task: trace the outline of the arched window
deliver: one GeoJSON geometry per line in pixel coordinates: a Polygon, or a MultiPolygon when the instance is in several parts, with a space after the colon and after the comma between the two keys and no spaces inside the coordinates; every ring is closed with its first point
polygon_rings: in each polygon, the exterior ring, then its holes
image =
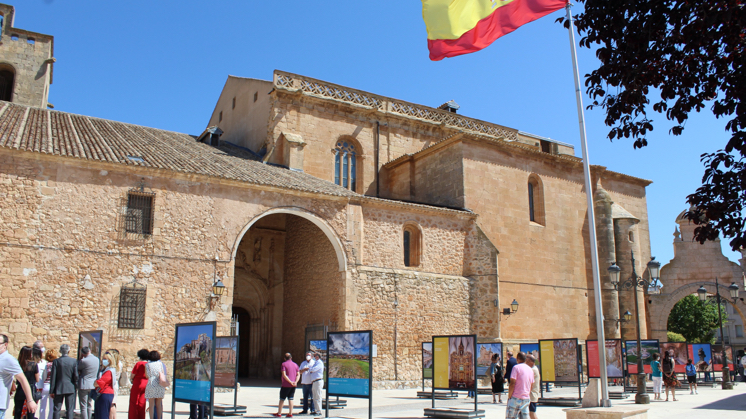
{"type": "Polygon", "coordinates": [[[11,102],[12,100],[12,95],[14,83],[14,77],[15,75],[13,70],[4,66],[0,71],[0,100],[11,102]]]}
{"type": "Polygon", "coordinates": [[[419,228],[415,225],[405,225],[403,232],[403,249],[404,265],[408,267],[415,267],[420,265],[421,245],[421,234],[419,228]]]}
{"type": "Polygon", "coordinates": [[[335,184],[339,185],[354,191],[356,190],[356,153],[355,146],[349,141],[342,140],[338,141],[334,150],[335,160],[335,184]]]}
{"type": "Polygon", "coordinates": [[[529,221],[545,226],[544,200],[543,187],[540,178],[533,174],[529,176],[528,185],[529,221]]]}

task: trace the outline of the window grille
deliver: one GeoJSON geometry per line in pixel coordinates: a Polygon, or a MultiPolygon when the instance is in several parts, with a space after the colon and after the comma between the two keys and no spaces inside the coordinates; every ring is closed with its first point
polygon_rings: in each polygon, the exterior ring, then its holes
{"type": "Polygon", "coordinates": [[[143,192],[129,192],[127,199],[127,206],[125,218],[125,232],[130,233],[146,235],[151,235],[153,228],[153,205],[155,194],[143,192]]]}
{"type": "Polygon", "coordinates": [[[123,286],[120,293],[119,311],[118,320],[118,327],[128,329],[144,329],[145,309],[147,287],[136,282],[130,284],[123,286]]]}

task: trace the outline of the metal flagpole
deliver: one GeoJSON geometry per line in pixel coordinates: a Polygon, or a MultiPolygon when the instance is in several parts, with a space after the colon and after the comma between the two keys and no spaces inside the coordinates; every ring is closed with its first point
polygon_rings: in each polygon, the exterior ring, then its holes
{"type": "Polygon", "coordinates": [[[574,76],[576,98],[580,133],[583,162],[584,179],[587,198],[589,230],[590,236],[593,280],[596,315],[601,389],[601,403],[603,407],[610,407],[611,403],[608,394],[605,346],[604,319],[602,305],[601,287],[597,251],[597,243],[591,181],[586,138],[586,132],[582,99],[582,94],[580,88],[580,79],[576,53],[573,21],[571,13],[571,4],[569,0],[566,6],[567,18],[569,22],[569,33],[574,76]]]}

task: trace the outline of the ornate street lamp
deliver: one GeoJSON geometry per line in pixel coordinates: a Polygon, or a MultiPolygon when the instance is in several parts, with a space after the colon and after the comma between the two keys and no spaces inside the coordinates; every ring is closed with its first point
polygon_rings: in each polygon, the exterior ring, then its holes
{"type": "MultiPolygon", "coordinates": [[[[733,384],[730,380],[730,372],[728,362],[723,330],[723,323],[721,309],[721,303],[727,303],[726,299],[719,294],[719,285],[717,277],[715,278],[716,288],[716,294],[711,298],[714,298],[717,304],[717,308],[719,319],[719,325],[722,344],[722,352],[723,366],[721,370],[723,374],[722,387],[723,390],[728,390],[733,389],[733,384]]],[[[734,281],[728,288],[730,296],[734,304],[738,298],[739,292],[739,286],[734,281]]],[[[700,286],[697,291],[700,300],[704,302],[708,302],[708,293],[704,286],[700,286]]]]}
{"type": "MultiPolygon", "coordinates": [[[[621,269],[614,262],[608,269],[611,282],[615,290],[627,289],[635,292],[638,288],[648,292],[648,294],[659,294],[663,285],[659,282],[660,263],[651,258],[647,265],[649,273],[650,281],[638,276],[635,269],[635,264],[634,253],[631,251],[632,273],[627,280],[620,282],[621,269]]],[[[636,325],[637,331],[637,393],[635,397],[635,403],[640,404],[650,404],[650,399],[646,391],[646,386],[645,382],[646,376],[644,372],[643,366],[641,346],[641,326],[638,297],[635,294],[635,311],[637,319],[636,325]]],[[[628,310],[624,315],[625,320],[631,319],[631,314],[628,310]]]]}

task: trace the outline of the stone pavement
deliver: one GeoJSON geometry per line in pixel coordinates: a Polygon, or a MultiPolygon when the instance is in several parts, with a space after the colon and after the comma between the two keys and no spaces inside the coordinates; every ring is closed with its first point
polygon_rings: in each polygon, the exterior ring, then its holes
{"type": "MultiPolygon", "coordinates": [[[[718,387],[701,387],[698,395],[692,395],[686,390],[677,393],[678,402],[651,402],[648,418],[683,418],[746,419],[746,384],[737,382],[733,391],[722,390],[718,387]]],[[[423,409],[432,405],[431,399],[420,399],[416,397],[417,389],[405,389],[401,390],[373,390],[373,416],[377,418],[403,419],[412,418],[423,418],[423,409]]],[[[273,382],[253,382],[239,390],[238,404],[247,406],[246,418],[272,418],[271,414],[276,412],[279,389],[273,382]]],[[[368,399],[345,398],[348,404],[347,408],[330,410],[329,417],[356,418],[368,418],[368,399]]],[[[491,395],[478,395],[478,407],[486,411],[486,419],[503,419],[505,415],[505,404],[492,404],[491,395]]],[[[465,398],[466,393],[460,393],[460,398],[453,400],[436,400],[435,407],[452,407],[470,409],[475,405],[473,399],[465,398]]],[[[564,407],[546,406],[539,406],[538,415],[541,419],[565,419],[564,407]]],[[[557,388],[545,395],[549,397],[577,397],[577,389],[569,388],[557,388]]],[[[123,407],[118,412],[117,419],[127,419],[127,395],[119,395],[119,404],[123,407]]],[[[188,419],[188,404],[177,403],[175,419],[188,419]]],[[[216,402],[232,405],[234,395],[230,393],[216,393],[216,402]]],[[[164,419],[171,419],[171,398],[168,394],[164,400],[164,419]]],[[[612,400],[613,405],[634,405],[634,395],[624,400],[612,400]]],[[[300,408],[296,406],[294,417],[301,419],[313,417],[299,414],[300,408]]],[[[301,392],[299,388],[295,398],[299,401],[301,392]]],[[[287,406],[282,411],[287,414],[287,406]]]]}

